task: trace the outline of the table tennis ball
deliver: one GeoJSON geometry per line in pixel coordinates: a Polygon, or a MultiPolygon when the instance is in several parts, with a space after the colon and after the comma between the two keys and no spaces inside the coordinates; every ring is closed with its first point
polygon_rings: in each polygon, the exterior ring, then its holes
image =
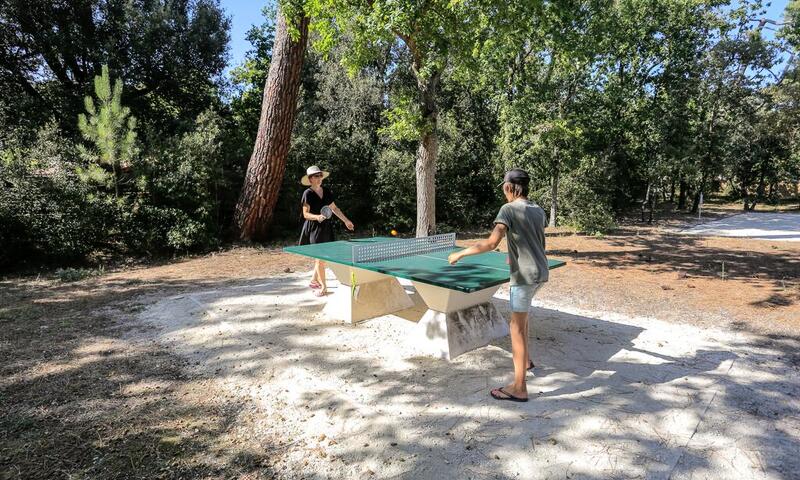
{"type": "Polygon", "coordinates": [[[397,236],[397,231],[394,229],[393,228],[390,232],[391,235],[393,236],[397,236]]]}

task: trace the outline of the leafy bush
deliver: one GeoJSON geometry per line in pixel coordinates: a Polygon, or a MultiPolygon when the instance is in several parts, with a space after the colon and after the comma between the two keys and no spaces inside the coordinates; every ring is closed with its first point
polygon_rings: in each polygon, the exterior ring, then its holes
{"type": "Polygon", "coordinates": [[[438,232],[458,231],[466,229],[486,229],[492,227],[492,221],[504,200],[503,194],[497,185],[502,178],[492,159],[498,156],[492,137],[485,134],[496,130],[494,118],[487,110],[485,99],[475,94],[466,96],[458,89],[448,92],[439,121],[439,139],[440,149],[437,164],[436,190],[437,228],[438,232]]]}
{"type": "Polygon", "coordinates": [[[43,260],[59,259],[70,260],[82,257],[96,247],[99,239],[98,219],[102,219],[102,214],[89,199],[87,187],[78,179],[74,169],[77,164],[77,150],[73,143],[61,136],[55,123],[51,123],[40,130],[34,143],[27,147],[7,148],[1,151],[0,176],[0,225],[0,264],[8,264],[36,258],[43,260]]]}
{"type": "Polygon", "coordinates": [[[94,276],[102,275],[104,270],[101,268],[96,270],[79,268],[67,268],[63,269],[57,269],[55,273],[61,282],[68,283],[82,280],[94,276]]]}
{"type": "Polygon", "coordinates": [[[219,211],[219,193],[227,186],[222,169],[223,155],[223,122],[219,115],[209,109],[198,117],[192,130],[178,137],[159,143],[153,140],[154,145],[138,165],[137,196],[125,239],[134,249],[151,252],[165,250],[186,250],[210,247],[216,245],[220,238],[219,211]]]}
{"type": "Polygon", "coordinates": [[[416,193],[414,172],[415,158],[413,153],[407,151],[388,149],[382,152],[378,160],[378,168],[375,180],[376,202],[375,206],[376,214],[375,224],[381,230],[389,230],[394,227],[399,233],[413,232],[416,221],[416,193]]]}
{"type": "Polygon", "coordinates": [[[581,162],[580,166],[563,180],[560,205],[561,213],[569,224],[580,231],[593,234],[605,232],[615,227],[612,205],[609,168],[600,159],[593,157],[585,157],[581,162]]]}

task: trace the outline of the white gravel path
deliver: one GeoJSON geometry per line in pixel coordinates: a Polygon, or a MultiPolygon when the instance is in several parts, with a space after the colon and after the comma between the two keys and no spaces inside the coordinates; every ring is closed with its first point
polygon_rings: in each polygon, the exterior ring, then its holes
{"type": "Polygon", "coordinates": [[[696,225],[681,232],[686,234],[706,236],[739,237],[779,241],[800,241],[800,213],[783,213],[747,212],[696,225]]]}
{"type": "MultiPolygon", "coordinates": [[[[532,401],[522,404],[491,400],[488,389],[506,383],[510,369],[509,339],[460,356],[452,363],[421,356],[409,339],[420,308],[350,326],[329,321],[320,315],[325,300],[311,296],[304,276],[292,274],[283,277],[164,298],[142,311],[139,321],[155,327],[145,334],[193,361],[201,372],[217,377],[233,395],[251,399],[264,414],[264,436],[285,438],[278,446],[287,457],[281,474],[287,478],[523,478],[796,479],[800,468],[800,347],[797,339],[759,337],[748,333],[705,329],[646,318],[624,318],[609,313],[572,311],[567,305],[533,303],[531,343],[537,368],[528,383],[532,401]]],[[[502,289],[494,301],[507,316],[508,301],[502,289]]]]}

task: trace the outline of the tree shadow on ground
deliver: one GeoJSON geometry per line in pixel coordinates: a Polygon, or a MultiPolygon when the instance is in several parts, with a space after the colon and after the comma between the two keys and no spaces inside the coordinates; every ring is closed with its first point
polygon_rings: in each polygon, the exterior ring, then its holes
{"type": "Polygon", "coordinates": [[[646,268],[653,273],[685,273],[689,275],[704,278],[723,278],[741,280],[761,279],[771,281],[776,286],[782,286],[781,281],[794,281],[800,278],[800,256],[787,256],[786,251],[761,252],[727,249],[706,246],[704,239],[672,234],[653,234],[645,236],[639,236],[629,230],[622,235],[606,237],[605,241],[616,249],[612,251],[584,251],[580,252],[566,249],[548,251],[550,255],[567,257],[579,261],[588,261],[600,266],[611,269],[646,268]]]}
{"type": "Polygon", "coordinates": [[[96,279],[70,284],[43,284],[24,280],[0,282],[0,412],[0,478],[219,478],[255,474],[267,479],[274,476],[272,465],[281,448],[258,431],[250,432],[257,441],[237,444],[235,437],[241,430],[234,427],[256,414],[251,403],[242,398],[222,398],[210,395],[209,382],[215,380],[182,357],[173,354],[157,343],[130,338],[140,327],[131,319],[155,298],[201,288],[235,288],[236,282],[155,279],[148,282],[96,279]]]}
{"type": "MultiPolygon", "coordinates": [[[[492,401],[487,391],[507,379],[509,364],[507,339],[469,353],[450,363],[417,355],[412,339],[414,324],[390,315],[351,327],[318,316],[323,304],[303,290],[303,280],[292,277],[254,284],[229,285],[162,300],[143,312],[143,318],[159,327],[156,337],[217,376],[251,387],[268,386],[260,399],[284,415],[304,418],[285,428],[304,443],[324,432],[337,442],[326,445],[325,459],[309,458],[307,448],[289,449],[298,461],[311,462],[306,475],[311,478],[338,476],[357,478],[367,471],[378,472],[377,477],[472,477],[515,478],[516,474],[535,472],[541,477],[566,474],[581,478],[640,476],[667,478],[726,475],[743,464],[788,479],[800,468],[795,452],[800,446],[796,426],[800,411],[790,398],[800,393],[798,381],[772,379],[773,362],[782,365],[769,346],[751,351],[751,344],[697,337],[697,328],[660,330],[542,309],[533,309],[532,348],[538,368],[529,382],[532,400],[524,405],[492,401]],[[739,450],[758,452],[757,461],[738,454],[739,450]],[[277,396],[272,393],[283,384],[292,388],[277,396]],[[765,363],[738,361],[745,356],[765,363]]],[[[501,309],[508,311],[507,302],[497,300],[501,309]]]]}

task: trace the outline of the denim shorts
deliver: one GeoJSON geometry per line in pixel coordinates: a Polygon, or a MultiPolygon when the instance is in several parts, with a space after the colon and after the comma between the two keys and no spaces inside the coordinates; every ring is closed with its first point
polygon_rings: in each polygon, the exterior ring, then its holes
{"type": "Polygon", "coordinates": [[[541,286],[541,282],[533,285],[510,285],[510,299],[511,311],[516,313],[519,312],[523,312],[527,313],[531,304],[533,298],[535,294],[541,286]]]}

